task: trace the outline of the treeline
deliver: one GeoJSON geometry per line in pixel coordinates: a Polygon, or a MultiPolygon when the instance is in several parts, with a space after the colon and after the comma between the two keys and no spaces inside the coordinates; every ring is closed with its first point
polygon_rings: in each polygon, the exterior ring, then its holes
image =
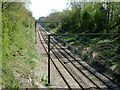
{"type": "MultiPolygon", "coordinates": [[[[120,3],[118,2],[98,2],[90,3],[92,2],[87,3],[83,2],[69,2],[69,8],[64,10],[61,12],[54,12],[52,13],[41,21],[48,22],[54,22],[58,23],[59,21],[59,26],[57,23],[58,30],[56,31],[61,32],[67,32],[76,33],[74,32],[83,33],[120,33],[120,3]]],[[[50,23],[46,25],[49,25],[50,27],[50,24],[56,26],[56,24],[54,23],[50,23]]],[[[40,17],[40,19],[38,21],[42,19],[40,17]]]]}
{"type": "MultiPolygon", "coordinates": [[[[25,52],[26,52],[26,56],[28,52],[27,48],[32,44],[27,43],[28,40],[32,40],[30,39],[26,37],[29,33],[30,34],[32,28],[32,31],[34,32],[34,18],[32,17],[32,13],[26,8],[29,3],[21,2],[7,2],[3,1],[2,4],[1,10],[2,14],[2,42],[1,41],[0,43],[2,43],[2,83],[3,88],[19,88],[20,84],[21,83],[17,80],[20,79],[15,76],[17,71],[19,74],[19,75],[23,73],[20,73],[20,71],[25,73],[27,68],[27,65],[25,65],[22,60],[24,59],[26,60],[25,52]],[[22,65],[24,66],[20,67],[22,63],[22,65]],[[24,51],[25,49],[26,51],[24,51]],[[24,68],[25,66],[26,68],[24,68]]],[[[33,33],[32,33],[29,37],[33,37],[31,36],[35,33],[33,33]]],[[[30,51],[29,52],[30,54],[30,51]]]]}

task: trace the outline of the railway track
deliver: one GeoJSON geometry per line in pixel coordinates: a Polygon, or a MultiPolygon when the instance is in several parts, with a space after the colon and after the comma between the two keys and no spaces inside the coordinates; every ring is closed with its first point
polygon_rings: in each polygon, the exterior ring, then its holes
{"type": "MultiPolygon", "coordinates": [[[[120,90],[119,84],[118,84],[112,80],[112,79],[101,73],[100,73],[95,69],[87,63],[83,61],[79,58],[75,58],[72,53],[68,50],[57,41],[51,36],[50,38],[51,44],[50,42],[51,46],[51,56],[50,58],[53,64],[57,70],[64,81],[66,83],[67,87],[71,89],[72,88],[87,89],[104,90],[102,89],[111,90],[120,90]],[[64,63],[66,61],[69,63],[64,63]],[[53,57],[55,58],[57,59],[53,59],[53,57]]],[[[47,52],[48,46],[47,48],[48,40],[48,35],[49,33],[43,28],[39,25],[38,35],[41,43],[44,48],[47,54],[47,52]]]]}

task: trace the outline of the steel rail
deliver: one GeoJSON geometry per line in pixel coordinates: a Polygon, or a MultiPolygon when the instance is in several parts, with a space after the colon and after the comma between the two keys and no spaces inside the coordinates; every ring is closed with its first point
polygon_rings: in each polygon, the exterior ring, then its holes
{"type": "MultiPolygon", "coordinates": [[[[54,52],[55,51],[51,50],[54,55],[62,65],[67,71],[76,82],[83,90],[84,88],[83,87],[79,82],[78,80],[77,82],[77,80],[73,75],[68,69],[62,62],[59,58],[54,52]]],[[[45,39],[42,33],[41,34],[44,39],[45,41],[45,39]]],[[[47,44],[46,40],[45,43],[47,44]]]]}
{"type": "MultiPolygon", "coordinates": [[[[119,87],[120,85],[109,77],[103,73],[98,69],[94,66],[87,62],[87,64],[88,64],[92,67],[94,68],[100,73],[111,81],[118,85],[119,87]]],[[[56,42],[56,46],[57,45],[64,51],[71,57],[75,60],[80,64],[81,63],[77,61],[75,57],[74,57],[68,52],[63,48],[56,42]]],[[[83,64],[84,68],[87,68],[84,66],[83,64]]],[[[88,70],[91,72],[89,69],[88,70]]],[[[52,39],[53,39],[53,38],[52,37],[52,39]]],[[[73,53],[72,52],[72,54],[73,54],[73,53]]],[[[93,72],[93,74],[94,74],[94,73],[93,72]]],[[[98,78],[99,78],[99,77],[98,76],[98,78]]]]}
{"type": "MultiPolygon", "coordinates": [[[[87,70],[92,74],[103,83],[108,87],[111,89],[115,89],[113,88],[105,82],[95,74],[83,65],[83,64],[76,60],[76,58],[72,58],[76,61],[87,70]]],[[[78,68],[69,60],[79,71],[81,70],[78,68]]],[[[68,59],[63,53],[62,55],[64,56],[68,59]]],[[[64,48],[59,47],[62,49],[64,49],[64,48]]],[[[89,79],[91,82],[93,81],[89,79]]],[[[64,51],[66,50],[62,50],[64,51]]],[[[69,53],[68,55],[70,55],[69,53]]],[[[58,44],[57,43],[57,45],[58,45],[58,44]]],[[[85,76],[86,76],[86,75],[85,74],[85,76]]]]}
{"type": "MultiPolygon", "coordinates": [[[[92,67],[94,68],[100,73],[108,79],[113,82],[119,86],[120,86],[120,84],[119,84],[113,80],[105,74],[103,73],[98,69],[94,66],[87,62],[86,63],[88,64],[92,67]]],[[[63,48],[56,42],[57,45],[62,49],[70,56],[79,63],[81,63],[77,61],[75,57],[74,57],[68,52],[63,48]]],[[[44,29],[43,29],[46,34],[48,34],[45,32],[48,32],[44,29]]],[[[93,72],[92,72],[88,69],[90,72],[94,74],[93,72]]],[[[83,64],[81,64],[85,67],[83,68],[86,68],[83,64]]],[[[98,75],[97,77],[99,78],[98,75]]],[[[53,33],[52,35],[54,35],[53,33]]],[[[105,33],[104,35],[106,35],[105,33]]],[[[118,33],[117,35],[119,35],[118,33]]],[[[94,32],[94,34],[95,34],[95,33],[94,32]]],[[[99,33],[98,32],[98,34],[99,34],[99,33]]],[[[111,35],[111,34],[110,33],[110,35],[111,35]]],[[[114,34],[113,33],[113,35],[114,35],[114,34]]],[[[115,35],[116,35],[116,34],[115,33],[115,35]]],[[[52,39],[53,39],[53,38],[52,37],[52,39]]],[[[104,81],[103,80],[103,82],[104,82],[104,81]]]]}
{"type": "MultiPolygon", "coordinates": [[[[71,63],[72,63],[73,66],[78,69],[77,70],[78,70],[98,88],[101,89],[96,83],[94,83],[92,79],[89,78],[85,73],[82,72],[79,67],[79,68],[74,63],[70,61],[70,59],[66,56],[55,46],[57,50],[71,63]]],[[[52,41],[51,44],[54,45],[52,41]]],[[[46,33],[45,33],[46,34],[46,33]]],[[[46,35],[45,36],[46,36],[46,35]]],[[[53,39],[52,39],[53,40],[53,39]]],[[[57,44],[56,44],[57,45],[57,44]]],[[[60,48],[61,48],[61,47],[60,48]]]]}
{"type": "MultiPolygon", "coordinates": [[[[56,65],[51,57],[50,58],[53,64],[62,78],[68,87],[70,89],[71,89],[70,85],[68,83],[65,79],[64,77],[56,65]]],[[[47,54],[48,54],[48,53],[41,39],[39,32],[38,31],[38,35],[41,43],[43,47],[47,54]]]]}
{"type": "MultiPolygon", "coordinates": [[[[97,78],[108,87],[111,89],[114,89],[114,87],[112,87],[105,82],[95,74],[88,69],[82,64],[75,59],[77,58],[75,58],[70,54],[68,52],[57,43],[55,43],[59,46],[60,46],[60,48],[64,50],[66,52],[67,52],[67,54],[73,58],[75,60],[86,69],[97,78]]],[[[111,81],[111,79],[109,77],[108,79],[111,81]]],[[[43,31],[47,34],[45,30],[43,31]]],[[[45,36],[46,36],[46,35],[45,34],[45,36]]],[[[53,38],[52,37],[52,39],[53,39],[53,38]]]]}
{"type": "MultiPolygon", "coordinates": [[[[79,69],[81,68],[78,68],[68,57],[64,54],[55,46],[58,51],[71,63],[76,69],[77,67],[77,70],[78,70],[88,79],[98,88],[101,89],[95,82],[94,84],[94,81],[87,76],[84,72],[79,69]]],[[[88,70],[88,69],[87,68],[87,70],[88,70]]]]}
{"type": "MultiPolygon", "coordinates": [[[[62,49],[70,56],[78,62],[74,57],[70,54],[63,48],[58,44],[57,45],[62,49]]],[[[112,87],[111,87],[107,84],[105,84],[107,83],[102,80],[97,76],[97,78],[101,81],[107,86],[112,89],[114,88],[112,87]]],[[[118,84],[114,81],[109,78],[109,77],[104,74],[100,72],[101,74],[105,76],[105,77],[111,81],[113,81],[115,84],[120,85],[118,84]]],[[[97,75],[92,72],[87,68],[85,66],[82,67],[86,68],[88,70],[89,70],[90,74],[91,73],[95,76],[97,75]]],[[[43,30],[43,31],[47,34],[45,30],[43,30]]],[[[98,72],[100,71],[95,68],[98,72]]],[[[91,66],[89,63],[88,64],[91,66]]],[[[48,35],[44,35],[46,36],[48,35]]],[[[52,39],[53,39],[53,38],[52,37],[52,39]]],[[[63,56],[64,56],[64,55],[63,54],[63,56]]],[[[79,61],[79,63],[80,63],[80,62],[79,61]]],[[[92,67],[93,67],[93,66],[92,65],[92,67]]]]}

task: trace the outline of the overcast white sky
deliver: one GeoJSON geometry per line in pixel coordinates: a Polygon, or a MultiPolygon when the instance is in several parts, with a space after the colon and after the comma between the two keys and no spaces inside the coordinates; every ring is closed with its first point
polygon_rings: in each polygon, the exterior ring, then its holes
{"type": "Polygon", "coordinates": [[[50,14],[48,13],[50,13],[52,9],[56,9],[57,11],[61,11],[67,7],[67,1],[69,0],[31,0],[32,3],[31,4],[29,7],[32,12],[34,17],[37,19],[42,16],[46,16],[50,14]]]}

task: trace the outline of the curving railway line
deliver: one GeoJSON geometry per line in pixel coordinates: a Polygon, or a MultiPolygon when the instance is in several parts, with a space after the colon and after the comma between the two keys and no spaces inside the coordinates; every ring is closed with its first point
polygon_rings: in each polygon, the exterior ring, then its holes
{"type": "MultiPolygon", "coordinates": [[[[88,63],[85,62],[79,58],[75,57],[74,56],[72,53],[63,46],[51,36],[50,37],[50,45],[51,51],[50,55],[51,55],[50,59],[53,64],[57,70],[61,77],[64,81],[69,89],[76,88],[85,90],[83,89],[105,90],[120,90],[120,85],[114,81],[109,77],[104,74],[103,74],[99,72],[92,66],[88,63]],[[53,57],[55,58],[57,59],[53,59],[53,57]],[[64,62],[68,61],[67,62],[67,63],[64,62]]],[[[47,54],[48,54],[48,36],[49,33],[43,28],[38,24],[37,25],[38,28],[37,33],[38,35],[41,43],[47,54]]]]}

